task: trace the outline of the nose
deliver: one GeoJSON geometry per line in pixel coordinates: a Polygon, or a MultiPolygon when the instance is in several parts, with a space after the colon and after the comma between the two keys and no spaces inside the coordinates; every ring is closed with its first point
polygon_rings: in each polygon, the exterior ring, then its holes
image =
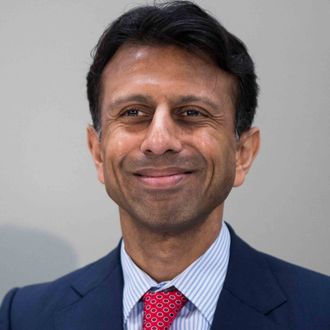
{"type": "Polygon", "coordinates": [[[140,148],[143,153],[151,155],[155,155],[159,156],[167,152],[178,152],[182,149],[182,145],[180,141],[179,133],[179,129],[177,125],[172,117],[168,108],[166,107],[158,107],[155,111],[152,119],[147,130],[146,134],[141,144],[140,148]]]}

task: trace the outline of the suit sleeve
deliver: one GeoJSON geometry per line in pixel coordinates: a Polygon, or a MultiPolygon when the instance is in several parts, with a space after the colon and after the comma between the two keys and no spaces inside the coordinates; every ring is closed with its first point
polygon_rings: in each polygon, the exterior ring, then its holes
{"type": "Polygon", "coordinates": [[[0,308],[0,330],[12,330],[11,323],[11,314],[12,304],[15,296],[18,290],[19,289],[15,288],[8,292],[3,301],[0,308]]]}

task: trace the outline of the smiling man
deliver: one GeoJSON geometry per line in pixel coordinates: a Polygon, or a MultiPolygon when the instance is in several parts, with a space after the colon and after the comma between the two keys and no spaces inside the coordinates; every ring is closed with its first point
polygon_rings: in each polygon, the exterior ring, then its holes
{"type": "Polygon", "coordinates": [[[327,277],[289,264],[256,251],[243,242],[223,220],[224,203],[232,188],[242,184],[258,151],[260,138],[258,129],[252,127],[257,101],[257,86],[253,63],[243,43],[227,31],[213,18],[191,2],[171,2],[158,5],[139,7],[130,11],[119,18],[104,32],[96,48],[95,56],[88,75],[88,96],[93,123],[88,129],[88,143],[96,168],[99,181],[104,184],[109,197],[118,204],[123,238],[118,247],[104,258],[53,282],[13,290],[6,296],[1,311],[0,328],[5,330],[36,329],[78,330],[87,329],[178,329],[204,330],[209,329],[262,329],[267,330],[302,329],[330,329],[330,282],[327,277]]]}

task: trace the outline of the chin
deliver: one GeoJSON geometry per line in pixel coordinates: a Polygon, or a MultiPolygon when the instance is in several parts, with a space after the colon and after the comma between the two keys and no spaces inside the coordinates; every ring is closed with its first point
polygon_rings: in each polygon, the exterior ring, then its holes
{"type": "Polygon", "coordinates": [[[146,213],[142,212],[137,212],[132,218],[134,219],[134,223],[140,227],[142,227],[153,233],[157,234],[168,235],[176,235],[180,234],[197,229],[200,226],[207,220],[207,216],[197,217],[193,215],[188,212],[182,212],[182,210],[172,210],[164,212],[160,212],[157,208],[156,212],[152,212],[149,208],[146,213]]]}

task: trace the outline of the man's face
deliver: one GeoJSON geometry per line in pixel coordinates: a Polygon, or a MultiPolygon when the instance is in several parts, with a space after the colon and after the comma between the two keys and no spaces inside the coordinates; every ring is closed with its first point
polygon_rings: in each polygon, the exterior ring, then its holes
{"type": "Polygon", "coordinates": [[[234,80],[230,75],[221,70],[209,60],[198,57],[174,46],[151,46],[125,45],[120,48],[104,70],[102,78],[101,113],[102,132],[99,150],[94,155],[100,181],[104,183],[109,196],[119,205],[122,221],[127,219],[155,231],[174,232],[202,224],[215,209],[222,209],[224,201],[233,186],[235,178],[235,159],[237,144],[234,132],[234,119],[235,113],[233,96],[234,80]]]}

